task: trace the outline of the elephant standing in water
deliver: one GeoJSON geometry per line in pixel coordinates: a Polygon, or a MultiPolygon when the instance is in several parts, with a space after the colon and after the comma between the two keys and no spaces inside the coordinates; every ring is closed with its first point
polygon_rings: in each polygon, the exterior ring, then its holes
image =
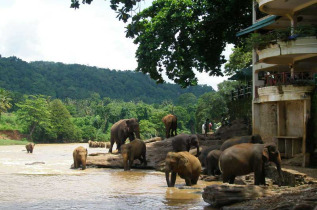
{"type": "Polygon", "coordinates": [[[248,136],[234,137],[225,141],[222,145],[221,144],[220,150],[223,151],[228,148],[234,145],[244,143],[262,144],[263,144],[263,142],[261,136],[258,134],[254,134],[256,135],[248,136]]]}
{"type": "Polygon", "coordinates": [[[121,147],[121,153],[123,157],[124,172],[125,171],[130,170],[134,160],[137,159],[139,159],[144,165],[145,166],[147,165],[146,156],[146,146],[144,142],[138,139],[136,139],[134,140],[128,144],[123,144],[121,147]]]}
{"type": "Polygon", "coordinates": [[[28,143],[26,146],[27,153],[33,153],[33,148],[34,150],[35,144],[33,143],[28,143]]]}
{"type": "Polygon", "coordinates": [[[198,157],[200,155],[199,148],[199,144],[198,140],[197,135],[193,134],[189,135],[190,134],[180,134],[172,138],[172,143],[173,151],[175,152],[188,151],[189,153],[191,146],[193,146],[197,148],[197,152],[196,156],[198,157]]]}
{"type": "Polygon", "coordinates": [[[109,153],[112,153],[112,148],[114,143],[118,144],[117,145],[117,149],[119,150],[120,153],[121,149],[121,145],[123,145],[128,137],[130,141],[132,141],[136,138],[140,139],[140,132],[138,120],[134,118],[130,118],[132,119],[124,119],[117,122],[111,127],[111,144],[109,149],[109,153]]]}
{"type": "Polygon", "coordinates": [[[167,115],[166,116],[162,118],[162,122],[164,123],[166,131],[166,138],[168,138],[172,136],[176,136],[177,134],[177,117],[175,115],[169,114],[167,115]]]}
{"type": "Polygon", "coordinates": [[[233,185],[236,176],[240,176],[248,174],[254,171],[254,185],[265,185],[265,163],[268,161],[274,162],[276,165],[279,177],[279,185],[280,187],[283,179],[281,171],[281,159],[280,154],[275,145],[269,144],[268,145],[260,144],[245,143],[241,144],[235,145],[223,151],[219,159],[219,166],[223,176],[223,183],[228,182],[233,185]]]}
{"type": "Polygon", "coordinates": [[[200,162],[197,157],[196,157],[192,155],[188,152],[169,152],[166,157],[165,163],[166,163],[165,167],[165,171],[166,179],[168,187],[174,187],[175,185],[177,173],[181,178],[185,179],[186,185],[189,186],[196,184],[200,175],[201,171],[201,166],[200,162]],[[171,179],[169,178],[169,174],[171,171],[171,179]]]}
{"type": "Polygon", "coordinates": [[[86,165],[87,155],[88,154],[87,149],[81,146],[80,146],[78,147],[73,151],[74,167],[75,168],[79,168],[81,164],[82,166],[82,170],[85,170],[86,169],[86,165]]]}

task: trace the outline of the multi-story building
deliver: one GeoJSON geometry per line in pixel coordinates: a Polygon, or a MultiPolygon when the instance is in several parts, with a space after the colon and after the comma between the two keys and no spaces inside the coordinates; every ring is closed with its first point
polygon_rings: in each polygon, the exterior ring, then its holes
{"type": "Polygon", "coordinates": [[[266,143],[273,141],[278,144],[278,148],[283,156],[291,157],[298,153],[303,153],[303,166],[307,166],[309,156],[308,150],[315,150],[316,140],[307,137],[314,131],[307,129],[311,120],[312,100],[312,94],[314,94],[317,71],[317,41],[316,37],[317,21],[317,0],[258,0],[253,2],[253,25],[239,32],[237,36],[248,34],[249,43],[252,43],[254,47],[253,54],[253,94],[252,117],[253,134],[260,134],[266,143]]]}

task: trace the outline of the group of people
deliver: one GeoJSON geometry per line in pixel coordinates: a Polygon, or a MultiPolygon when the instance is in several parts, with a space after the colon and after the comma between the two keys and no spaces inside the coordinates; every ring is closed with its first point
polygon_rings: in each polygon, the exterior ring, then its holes
{"type": "Polygon", "coordinates": [[[205,123],[202,124],[202,134],[205,134],[205,136],[209,133],[207,132],[212,132],[213,125],[211,121],[207,118],[205,122],[205,123]]]}

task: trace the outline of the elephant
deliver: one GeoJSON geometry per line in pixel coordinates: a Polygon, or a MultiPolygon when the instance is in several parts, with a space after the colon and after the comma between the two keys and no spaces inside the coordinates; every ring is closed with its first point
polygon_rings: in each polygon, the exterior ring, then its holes
{"type": "Polygon", "coordinates": [[[198,158],[200,161],[202,166],[205,167],[207,166],[205,164],[207,156],[210,151],[218,149],[217,150],[221,149],[220,148],[220,146],[218,145],[211,145],[210,147],[206,148],[201,151],[199,156],[198,158]]]}
{"type": "Polygon", "coordinates": [[[82,166],[82,170],[85,170],[86,169],[86,165],[87,155],[88,154],[87,149],[81,146],[80,146],[78,147],[73,151],[74,167],[75,168],[79,168],[81,164],[82,166]]]}
{"type": "Polygon", "coordinates": [[[215,176],[216,175],[220,175],[221,173],[219,169],[219,163],[218,165],[220,154],[221,156],[222,151],[220,150],[213,150],[209,152],[206,158],[206,162],[205,165],[207,168],[207,175],[211,175],[215,176]]]}
{"type": "Polygon", "coordinates": [[[121,152],[121,145],[123,145],[128,137],[130,141],[132,141],[136,138],[140,139],[140,132],[138,120],[136,118],[132,118],[130,119],[124,119],[117,122],[111,127],[111,136],[110,141],[111,139],[111,144],[109,149],[109,153],[112,153],[112,148],[114,143],[116,142],[118,151],[121,152]]]}
{"type": "Polygon", "coordinates": [[[134,160],[137,159],[139,159],[144,165],[145,166],[147,165],[146,156],[146,146],[144,142],[138,139],[136,139],[131,142],[127,144],[123,144],[121,147],[121,153],[123,157],[124,172],[125,171],[130,170],[134,160]]]}
{"type": "Polygon", "coordinates": [[[243,143],[241,144],[235,145],[223,151],[219,159],[219,167],[222,172],[223,178],[223,183],[228,182],[233,185],[235,177],[248,174],[254,171],[254,185],[265,185],[265,163],[269,161],[276,163],[277,170],[279,177],[278,184],[280,187],[283,180],[281,169],[281,159],[279,151],[277,149],[276,145],[272,144],[261,144],[243,143]]]}
{"type": "Polygon", "coordinates": [[[33,148],[34,150],[35,144],[33,143],[29,143],[24,147],[26,147],[27,153],[33,153],[33,148]]]}
{"type": "Polygon", "coordinates": [[[176,136],[177,134],[177,117],[175,115],[169,114],[167,115],[166,116],[162,118],[162,122],[164,123],[166,131],[166,138],[168,138],[172,136],[176,136]]]}
{"type": "Polygon", "coordinates": [[[197,136],[198,135],[192,134],[180,134],[174,137],[173,136],[172,143],[173,151],[176,152],[187,151],[189,152],[191,146],[195,146],[197,148],[197,152],[196,156],[198,157],[200,155],[199,148],[199,142],[197,136]]]}
{"type": "Polygon", "coordinates": [[[234,137],[225,141],[222,145],[221,144],[220,150],[223,151],[228,148],[234,145],[244,143],[252,143],[257,144],[255,143],[263,144],[263,142],[261,136],[258,134],[254,134],[256,135],[248,136],[234,137]]]}
{"type": "Polygon", "coordinates": [[[201,166],[200,162],[197,157],[194,156],[188,152],[168,152],[165,162],[165,172],[167,184],[168,187],[174,187],[175,185],[177,173],[182,179],[185,179],[186,186],[190,186],[196,184],[199,178],[201,171],[201,166]],[[171,179],[170,181],[169,175],[171,171],[171,179]]]}

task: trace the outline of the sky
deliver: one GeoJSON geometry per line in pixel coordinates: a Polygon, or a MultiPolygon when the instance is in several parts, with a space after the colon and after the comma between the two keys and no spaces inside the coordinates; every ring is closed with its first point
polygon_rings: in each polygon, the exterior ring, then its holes
{"type": "MultiPolygon", "coordinates": [[[[0,54],[4,57],[15,56],[25,61],[47,61],[60,62],[68,64],[81,64],[119,70],[134,70],[137,66],[137,62],[135,56],[137,45],[133,44],[133,40],[125,37],[125,24],[117,19],[115,11],[111,10],[109,5],[109,1],[101,0],[94,0],[91,5],[81,5],[79,9],[75,10],[70,7],[71,0],[0,0],[0,54]]],[[[217,89],[217,84],[228,78],[226,77],[211,77],[206,73],[197,73],[198,83],[205,84],[217,89]]],[[[232,45],[228,45],[223,53],[228,60],[231,51],[232,45]]],[[[141,2],[141,8],[147,7],[150,0],[147,4],[141,2]]]]}

